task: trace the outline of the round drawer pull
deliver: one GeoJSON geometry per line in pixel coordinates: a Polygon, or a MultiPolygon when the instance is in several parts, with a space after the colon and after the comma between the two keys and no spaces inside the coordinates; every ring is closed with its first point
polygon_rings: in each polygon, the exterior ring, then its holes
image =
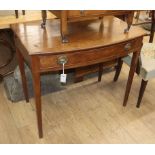
{"type": "Polygon", "coordinates": [[[129,51],[130,50],[132,46],[131,47],[131,43],[127,43],[124,47],[125,51],[129,51]]]}
{"type": "Polygon", "coordinates": [[[66,64],[68,62],[68,58],[65,56],[61,56],[59,57],[58,58],[58,64],[63,65],[61,64],[66,64]]]}

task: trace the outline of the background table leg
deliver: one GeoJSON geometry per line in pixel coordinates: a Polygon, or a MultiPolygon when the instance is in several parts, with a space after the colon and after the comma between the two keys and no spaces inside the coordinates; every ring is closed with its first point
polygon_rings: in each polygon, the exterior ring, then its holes
{"type": "Polygon", "coordinates": [[[47,16],[47,11],[46,10],[42,10],[42,22],[41,27],[44,28],[45,28],[47,16]]]}

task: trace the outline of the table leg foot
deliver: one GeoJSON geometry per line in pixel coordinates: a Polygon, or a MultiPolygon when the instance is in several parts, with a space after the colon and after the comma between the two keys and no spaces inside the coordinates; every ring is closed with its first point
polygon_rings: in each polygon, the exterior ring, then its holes
{"type": "Polygon", "coordinates": [[[3,77],[0,73],[0,83],[3,79],[3,77]]]}
{"type": "Polygon", "coordinates": [[[130,29],[131,25],[128,25],[126,29],[125,28],[124,33],[128,33],[130,29]]]}
{"type": "Polygon", "coordinates": [[[41,23],[41,28],[45,29],[46,25],[45,23],[41,23]]]}
{"type": "Polygon", "coordinates": [[[101,63],[100,65],[99,63],[99,67],[98,78],[98,82],[101,82],[103,71],[103,63],[101,63]]]}
{"type": "Polygon", "coordinates": [[[68,43],[69,42],[67,36],[62,35],[62,43],[68,43]]]}

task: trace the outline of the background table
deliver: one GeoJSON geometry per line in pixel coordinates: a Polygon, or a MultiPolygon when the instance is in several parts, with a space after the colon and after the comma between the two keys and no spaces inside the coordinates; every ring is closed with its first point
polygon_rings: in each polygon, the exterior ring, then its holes
{"type": "MultiPolygon", "coordinates": [[[[127,22],[127,27],[125,28],[124,29],[125,32],[128,32],[132,24],[134,13],[134,11],[128,10],[48,10],[58,18],[60,19],[61,23],[60,29],[61,29],[62,42],[64,43],[68,42],[68,38],[67,37],[69,33],[68,28],[68,23],[73,22],[89,20],[96,19],[100,19],[102,20],[104,16],[108,16],[112,15],[114,16],[118,16],[123,19],[123,20],[127,22]]],[[[42,18],[43,20],[42,27],[45,27],[47,15],[47,11],[45,10],[43,10],[42,13],[42,18]]]]}

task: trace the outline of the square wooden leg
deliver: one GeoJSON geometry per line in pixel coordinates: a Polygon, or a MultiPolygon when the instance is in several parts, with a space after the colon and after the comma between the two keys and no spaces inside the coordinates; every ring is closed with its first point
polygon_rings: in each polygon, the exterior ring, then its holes
{"type": "Polygon", "coordinates": [[[136,69],[139,56],[139,53],[141,52],[134,52],[133,55],[131,64],[129,73],[128,77],[128,81],[127,82],[125,94],[124,99],[123,106],[126,106],[127,104],[128,99],[131,88],[131,87],[133,80],[134,74],[136,69]]]}
{"type": "Polygon", "coordinates": [[[34,94],[36,109],[37,122],[38,126],[39,138],[42,138],[43,136],[42,120],[42,113],[41,98],[41,86],[40,75],[40,71],[39,73],[37,67],[39,66],[38,64],[38,60],[34,58],[32,58],[32,64],[31,68],[32,70],[33,84],[34,94]]]}
{"type": "Polygon", "coordinates": [[[21,53],[17,50],[16,51],[17,57],[19,65],[19,67],[21,75],[22,82],[24,95],[25,95],[26,102],[29,102],[28,90],[27,85],[25,71],[24,63],[24,59],[21,53]]]}

